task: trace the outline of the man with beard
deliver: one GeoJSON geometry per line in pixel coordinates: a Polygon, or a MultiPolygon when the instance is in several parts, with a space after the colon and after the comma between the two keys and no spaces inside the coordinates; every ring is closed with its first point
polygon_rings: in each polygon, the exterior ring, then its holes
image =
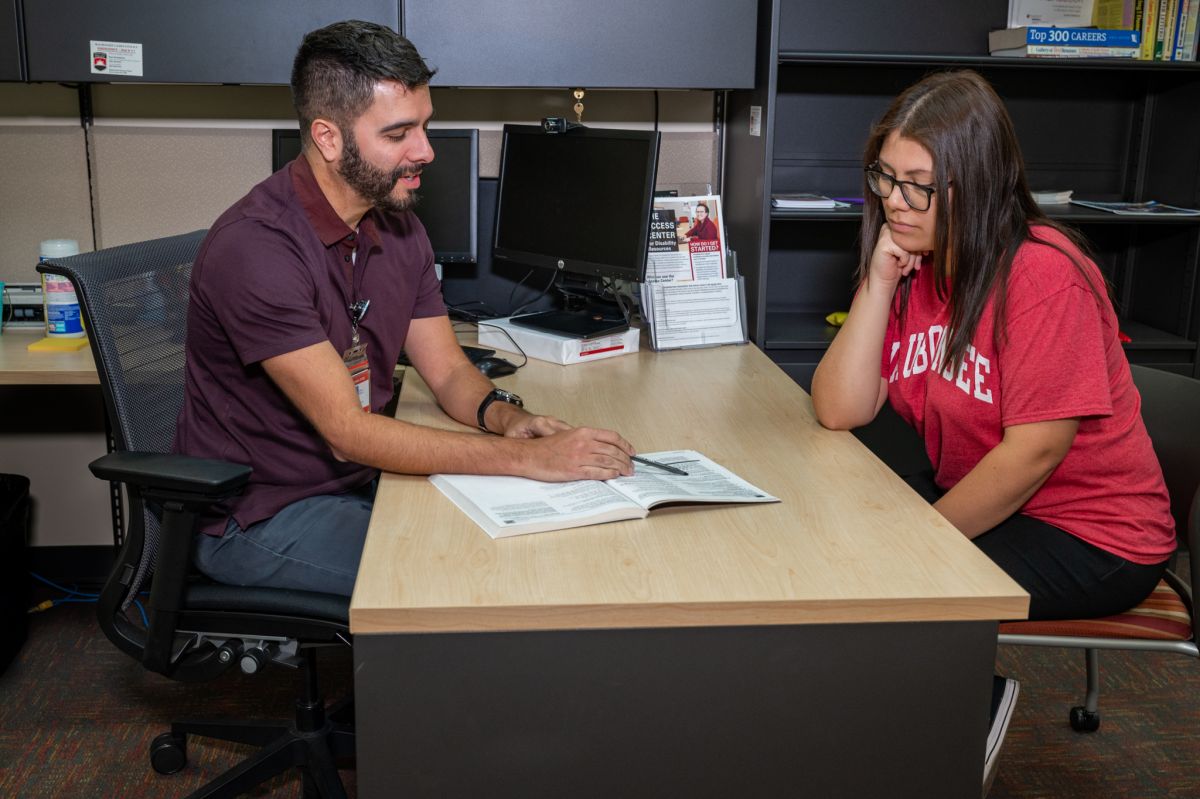
{"type": "Polygon", "coordinates": [[[432,73],[410,42],[384,26],[351,20],[308,33],[295,59],[291,87],[302,133],[303,151],[296,160],[252,189],[214,223],[200,249],[190,277],[185,398],[175,441],[176,452],[249,464],[254,472],[245,492],[203,519],[192,556],[199,569],[217,581],[351,594],[380,472],[510,474],[545,480],[604,479],[632,473],[632,447],[614,431],[574,427],[559,419],[527,413],[516,396],[499,391],[463,356],[446,314],[428,240],[411,207],[423,167],[435,157],[425,130],[433,112],[428,84],[432,73]],[[402,348],[449,416],[497,435],[450,432],[404,423],[379,413],[393,394],[392,371],[402,348]]]}

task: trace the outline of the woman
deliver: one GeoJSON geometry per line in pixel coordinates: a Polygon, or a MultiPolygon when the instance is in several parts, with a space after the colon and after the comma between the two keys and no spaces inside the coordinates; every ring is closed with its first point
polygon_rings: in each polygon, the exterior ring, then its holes
{"type": "Polygon", "coordinates": [[[819,365],[812,384],[817,418],[827,427],[845,429],[869,423],[886,400],[921,434],[935,471],[925,491],[937,509],[1031,595],[1030,619],[1095,617],[1119,613],[1141,602],[1158,582],[1175,547],[1174,527],[1161,472],[1140,417],[1140,404],[1118,336],[1118,322],[1099,269],[1082,254],[1078,237],[1045,217],[1031,197],[1011,120],[989,83],[972,71],[931,74],[898,97],[870,135],[865,154],[866,194],[858,291],[844,326],[819,365]]]}
{"type": "MultiPolygon", "coordinates": [[[[1175,547],[1174,527],[1162,475],[1140,416],[1140,403],[1118,335],[1118,324],[1103,278],[1075,235],[1046,218],[1031,197],[1011,119],[990,85],[973,71],[933,73],[901,94],[872,131],[865,152],[865,194],[858,290],[846,320],[814,374],[812,395],[818,420],[827,427],[845,430],[871,422],[886,400],[922,436],[934,473],[909,479],[932,505],[1031,595],[1030,619],[1082,618],[1116,614],[1138,604],[1154,589],[1175,547]]],[[[995,677],[983,777],[986,796],[1019,688],[1015,680],[995,677]]]]}

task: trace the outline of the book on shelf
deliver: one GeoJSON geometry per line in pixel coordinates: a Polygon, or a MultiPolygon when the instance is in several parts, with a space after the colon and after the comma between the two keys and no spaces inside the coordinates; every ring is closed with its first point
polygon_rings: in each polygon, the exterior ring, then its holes
{"type": "Polygon", "coordinates": [[[1200,14],[1200,0],[1145,0],[1143,26],[1143,58],[1164,61],[1195,61],[1197,53],[1197,19],[1200,14]]]}
{"type": "Polygon", "coordinates": [[[551,483],[516,477],[432,474],[429,480],[493,539],[647,517],[652,508],[667,504],[704,505],[778,502],[779,500],[735,475],[698,452],[690,450],[645,453],[642,458],[671,466],[687,474],[674,474],[658,467],[635,462],[635,475],[605,481],[585,480],[561,483],[551,483]]]}
{"type": "Polygon", "coordinates": [[[802,210],[806,209],[811,210],[830,209],[842,207],[849,207],[850,203],[838,200],[822,195],[810,193],[774,193],[771,201],[772,207],[780,209],[802,210]]]}
{"type": "Polygon", "coordinates": [[[1143,0],[1095,0],[1092,17],[1092,24],[1099,28],[1114,28],[1140,30],[1141,12],[1143,6],[1143,0]]]}
{"type": "Polygon", "coordinates": [[[1009,0],[1008,9],[1008,28],[1014,28],[1026,25],[1086,26],[1092,22],[1094,10],[1095,0],[1009,0]]]}
{"type": "Polygon", "coordinates": [[[1172,60],[1179,61],[1195,61],[1197,56],[1197,27],[1200,14],[1200,0],[1180,0],[1176,26],[1175,43],[1172,60]]]}
{"type": "Polygon", "coordinates": [[[1071,204],[1121,215],[1154,216],[1200,216],[1200,210],[1174,206],[1160,203],[1156,201],[1132,202],[1107,202],[1078,200],[1072,199],[1071,204]]]}
{"type": "Polygon", "coordinates": [[[1171,24],[1171,9],[1176,0],[1159,0],[1158,14],[1151,60],[1162,61],[1164,54],[1164,39],[1168,28],[1171,24]]]}
{"type": "Polygon", "coordinates": [[[989,36],[989,53],[994,56],[1020,57],[1025,56],[1060,57],[1079,57],[1137,58],[1141,52],[1142,32],[1135,30],[1084,28],[1064,28],[1037,26],[1027,26],[1016,28],[990,31],[989,36]]]}
{"type": "Polygon", "coordinates": [[[1034,200],[1040,205],[1061,205],[1069,203],[1072,197],[1073,190],[1046,190],[1036,191],[1031,191],[1034,200]]]}

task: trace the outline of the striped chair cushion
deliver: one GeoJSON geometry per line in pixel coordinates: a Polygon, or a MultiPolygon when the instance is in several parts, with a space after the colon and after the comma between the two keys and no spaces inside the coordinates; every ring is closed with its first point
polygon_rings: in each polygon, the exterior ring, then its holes
{"type": "Polygon", "coordinates": [[[1186,606],[1178,594],[1164,581],[1160,581],[1149,597],[1136,607],[1120,614],[1101,618],[1074,620],[1006,622],[999,625],[999,632],[1013,634],[1168,640],[1190,640],[1192,636],[1192,622],[1186,606]]]}

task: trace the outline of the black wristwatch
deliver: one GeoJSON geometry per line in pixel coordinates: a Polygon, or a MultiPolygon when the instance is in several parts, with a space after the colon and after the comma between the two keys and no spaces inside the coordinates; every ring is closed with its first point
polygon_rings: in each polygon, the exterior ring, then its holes
{"type": "Polygon", "coordinates": [[[478,427],[485,432],[489,432],[485,424],[485,413],[492,403],[498,401],[505,402],[519,407],[523,407],[523,400],[517,395],[499,388],[495,388],[487,394],[479,406],[477,413],[477,419],[478,427]]]}

